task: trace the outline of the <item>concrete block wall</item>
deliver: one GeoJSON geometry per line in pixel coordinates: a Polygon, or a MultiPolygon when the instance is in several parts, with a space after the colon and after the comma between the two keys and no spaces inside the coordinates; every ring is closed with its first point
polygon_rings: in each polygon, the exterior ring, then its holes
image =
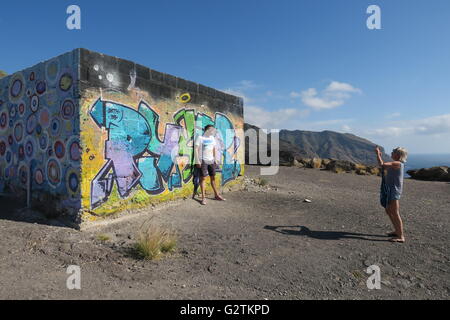
{"type": "Polygon", "coordinates": [[[77,49],[71,52],[0,80],[0,117],[7,117],[1,126],[0,155],[0,187],[9,190],[26,188],[26,172],[30,172],[32,180],[31,189],[36,204],[51,198],[55,212],[69,215],[73,220],[82,221],[123,210],[192,195],[193,140],[208,123],[217,127],[217,138],[220,142],[217,150],[222,164],[218,179],[222,186],[240,182],[238,177],[244,173],[244,134],[243,103],[242,99],[202,85],[150,69],[133,62],[83,49],[77,49]],[[27,122],[32,126],[36,117],[36,128],[27,130],[27,122]],[[20,122],[23,127],[23,138],[19,140],[20,130],[20,122]],[[20,114],[22,101],[25,106],[24,114],[20,114]],[[36,142],[36,150],[26,152],[36,142]],[[34,107],[35,95],[39,101],[38,107],[34,107]],[[43,142],[48,135],[48,146],[43,142]],[[39,143],[42,139],[42,149],[39,143]]]}
{"type": "Polygon", "coordinates": [[[25,199],[27,190],[31,191],[33,205],[43,207],[51,213],[71,215],[75,218],[79,211],[81,204],[80,179],[80,161],[81,157],[79,135],[79,96],[78,83],[79,51],[76,50],[0,79],[0,192],[9,192],[25,199]]]}

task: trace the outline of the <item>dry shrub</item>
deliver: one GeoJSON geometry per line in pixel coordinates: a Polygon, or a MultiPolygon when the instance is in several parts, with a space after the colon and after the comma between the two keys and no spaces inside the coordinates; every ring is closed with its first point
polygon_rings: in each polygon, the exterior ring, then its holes
{"type": "Polygon", "coordinates": [[[177,240],[177,233],[170,228],[159,225],[151,222],[151,219],[149,223],[144,223],[139,232],[137,236],[137,240],[134,247],[138,256],[141,258],[148,260],[152,260],[160,258],[164,254],[174,252],[176,248],[177,240]]]}

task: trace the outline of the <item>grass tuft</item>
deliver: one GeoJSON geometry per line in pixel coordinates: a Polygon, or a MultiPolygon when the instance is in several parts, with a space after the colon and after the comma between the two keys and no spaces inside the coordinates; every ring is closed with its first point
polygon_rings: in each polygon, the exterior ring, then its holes
{"type": "Polygon", "coordinates": [[[260,186],[265,186],[269,184],[267,183],[269,183],[267,179],[261,178],[257,180],[256,183],[260,186]]]}
{"type": "Polygon", "coordinates": [[[170,253],[175,251],[177,242],[177,237],[176,232],[168,228],[163,227],[155,224],[151,224],[147,226],[142,228],[138,234],[137,240],[134,246],[136,253],[140,258],[148,260],[153,260],[158,259],[164,254],[170,253]]]}
{"type": "Polygon", "coordinates": [[[97,240],[104,242],[109,241],[110,239],[110,237],[108,235],[104,234],[100,234],[98,235],[97,236],[97,240]]]}

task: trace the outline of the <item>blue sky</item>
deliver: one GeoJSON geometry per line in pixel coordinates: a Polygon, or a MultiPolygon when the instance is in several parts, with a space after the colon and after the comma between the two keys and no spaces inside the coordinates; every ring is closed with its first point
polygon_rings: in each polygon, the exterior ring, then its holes
{"type": "Polygon", "coordinates": [[[0,32],[2,43],[0,54],[0,68],[11,73],[75,48],[81,47],[132,60],[155,69],[240,95],[245,97],[246,121],[263,127],[321,131],[330,130],[357,134],[390,149],[396,146],[404,146],[414,153],[450,153],[450,0],[345,0],[292,0],[288,1],[242,0],[212,1],[198,0],[146,1],[134,0],[122,1],[86,0],[48,1],[10,1],[3,3],[0,13],[0,32]],[[66,8],[71,4],[80,5],[82,12],[82,31],[69,31],[66,27],[66,8]],[[369,30],[366,26],[366,8],[373,3],[381,7],[382,30],[369,30]]]}

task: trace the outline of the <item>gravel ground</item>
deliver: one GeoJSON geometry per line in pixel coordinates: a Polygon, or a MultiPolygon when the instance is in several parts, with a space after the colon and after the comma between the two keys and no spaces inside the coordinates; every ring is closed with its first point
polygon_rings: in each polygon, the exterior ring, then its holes
{"type": "Polygon", "coordinates": [[[0,228],[0,298],[5,299],[357,299],[450,299],[449,251],[450,183],[405,180],[405,193],[401,203],[401,214],[404,219],[407,243],[403,244],[389,243],[386,234],[391,228],[385,215],[378,203],[379,177],[332,173],[327,171],[281,167],[278,175],[264,178],[269,184],[263,187],[254,184],[252,179],[257,179],[260,167],[246,167],[247,186],[243,191],[226,193],[227,202],[209,201],[206,207],[193,200],[181,200],[157,209],[136,211],[116,219],[90,225],[83,232],[59,226],[56,222],[41,221],[29,212],[16,210],[16,204],[4,198],[0,200],[1,213],[0,228]],[[153,223],[170,226],[178,231],[178,247],[176,252],[157,261],[144,261],[136,258],[129,253],[140,226],[151,218],[153,223]],[[67,265],[79,265],[81,269],[81,290],[67,290],[67,265]],[[367,267],[375,264],[381,268],[381,290],[368,290],[366,284],[369,275],[365,273],[367,267]],[[110,240],[100,241],[98,235],[107,235],[110,240]],[[305,198],[311,199],[311,203],[304,202],[305,198]]]}

